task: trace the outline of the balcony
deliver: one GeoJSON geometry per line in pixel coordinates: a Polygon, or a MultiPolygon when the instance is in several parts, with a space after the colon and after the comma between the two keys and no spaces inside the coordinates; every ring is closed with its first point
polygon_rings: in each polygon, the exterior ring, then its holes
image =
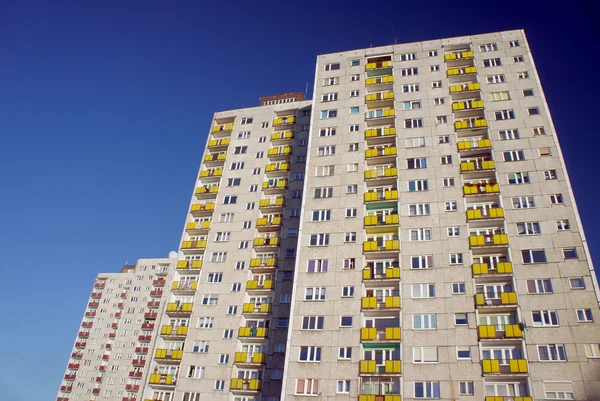
{"type": "Polygon", "coordinates": [[[181,349],[157,349],[155,353],[155,359],[160,360],[168,360],[177,361],[181,360],[183,354],[183,350],[181,349]]]}
{"type": "Polygon", "coordinates": [[[277,162],[279,163],[274,163],[268,164],[265,168],[265,172],[268,177],[275,177],[280,176],[287,177],[289,173],[290,167],[290,163],[286,162],[277,162]]]}
{"type": "Polygon", "coordinates": [[[213,126],[211,130],[211,133],[216,134],[214,133],[225,132],[231,132],[233,129],[233,124],[231,123],[232,124],[217,125],[213,126]]]}
{"type": "Polygon", "coordinates": [[[100,395],[100,390],[102,389],[98,388],[94,388],[92,391],[92,393],[95,397],[96,396],[100,395]]]}
{"type": "Polygon", "coordinates": [[[256,226],[259,231],[269,231],[274,230],[279,231],[282,225],[283,218],[278,216],[276,217],[266,217],[258,218],[256,222],[256,226]]]}
{"type": "Polygon", "coordinates": [[[467,217],[467,220],[476,220],[493,219],[504,218],[504,212],[503,208],[497,208],[483,209],[468,209],[466,213],[467,217]]]}
{"type": "Polygon", "coordinates": [[[172,293],[177,294],[193,294],[196,290],[198,285],[198,281],[173,281],[172,286],[172,293]]]}
{"type": "Polygon", "coordinates": [[[278,265],[278,258],[274,257],[270,257],[272,258],[252,258],[250,261],[250,269],[253,270],[270,269],[268,270],[276,269],[278,265]]]}
{"type": "Polygon", "coordinates": [[[97,282],[94,284],[94,288],[99,289],[104,289],[105,287],[105,282],[103,281],[101,282],[97,282]]]}
{"type": "Polygon", "coordinates": [[[291,125],[296,123],[296,117],[294,116],[287,116],[283,117],[274,119],[272,123],[273,127],[277,129],[277,128],[291,125]]]}
{"type": "Polygon", "coordinates": [[[470,51],[464,51],[447,53],[444,55],[444,59],[446,62],[454,60],[468,59],[472,59],[475,57],[474,56],[473,52],[469,50],[470,51]]]}
{"type": "Polygon", "coordinates": [[[473,172],[480,171],[486,171],[495,170],[495,162],[492,160],[486,160],[476,159],[478,160],[465,161],[461,161],[460,166],[461,173],[473,172]]]}
{"type": "Polygon", "coordinates": [[[208,202],[210,203],[200,204],[193,204],[191,207],[190,213],[195,217],[208,216],[212,215],[214,211],[215,206],[215,202],[208,202]]]}
{"type": "Polygon", "coordinates": [[[373,360],[361,360],[359,366],[359,372],[362,376],[362,374],[401,374],[401,360],[386,360],[384,365],[377,365],[377,361],[373,360]]]}
{"type": "Polygon", "coordinates": [[[158,287],[164,287],[165,283],[166,285],[166,280],[163,278],[158,278],[160,279],[153,280],[153,286],[158,287]]]}
{"type": "Polygon", "coordinates": [[[364,173],[365,180],[379,179],[384,178],[397,178],[398,173],[396,167],[386,167],[388,168],[366,170],[364,173]]]}
{"type": "Polygon", "coordinates": [[[87,343],[85,342],[76,342],[75,344],[75,348],[77,349],[81,349],[86,347],[87,343]]]}
{"type": "Polygon", "coordinates": [[[392,68],[393,64],[393,63],[391,60],[372,62],[366,64],[365,69],[365,71],[370,71],[379,69],[392,68]]]}
{"type": "Polygon", "coordinates": [[[401,305],[400,296],[388,296],[384,299],[377,297],[370,296],[368,297],[362,297],[361,302],[361,310],[391,310],[400,309],[401,305]]]}
{"type": "Polygon", "coordinates": [[[487,128],[488,124],[487,125],[487,120],[484,118],[478,118],[474,119],[457,121],[453,124],[456,131],[473,129],[478,129],[487,128]]]}
{"type": "Polygon", "coordinates": [[[492,268],[486,263],[474,263],[472,266],[473,275],[499,274],[513,274],[513,268],[511,262],[499,262],[492,266],[492,268]]]}
{"type": "Polygon", "coordinates": [[[216,198],[217,195],[219,191],[219,185],[213,185],[211,186],[205,185],[196,188],[195,194],[198,199],[212,198],[216,198]]]}
{"type": "Polygon", "coordinates": [[[272,310],[272,303],[244,303],[242,313],[248,316],[255,315],[260,316],[265,315],[269,315],[272,310]]]}
{"type": "Polygon", "coordinates": [[[177,302],[168,303],[166,313],[170,316],[190,316],[192,312],[193,308],[193,303],[186,303],[180,304],[177,302]]]}
{"type": "Polygon", "coordinates": [[[118,329],[118,322],[114,322],[113,324],[112,322],[111,328],[114,330],[118,329]]]}
{"type": "Polygon", "coordinates": [[[116,337],[116,332],[111,332],[113,333],[109,333],[109,339],[115,339],[116,337]]]}
{"type": "Polygon", "coordinates": [[[94,299],[100,299],[102,296],[102,292],[94,292],[91,294],[91,298],[94,299]]]}
{"type": "Polygon", "coordinates": [[[88,307],[91,309],[97,309],[99,306],[99,302],[95,301],[93,301],[88,303],[88,307]]]}
{"type": "Polygon", "coordinates": [[[146,362],[146,360],[144,359],[136,359],[132,361],[132,365],[135,367],[144,367],[146,362]]]}
{"type": "Polygon", "coordinates": [[[401,327],[388,327],[380,329],[372,327],[370,328],[361,328],[361,341],[401,341],[401,327]]]}
{"type": "Polygon", "coordinates": [[[272,134],[271,137],[271,142],[283,141],[292,140],[294,137],[294,131],[287,131],[285,132],[277,132],[272,134]]]}
{"type": "Polygon", "coordinates": [[[253,354],[249,354],[246,352],[235,352],[234,364],[241,366],[264,365],[266,360],[266,354],[259,352],[253,354]]]}
{"type": "Polygon", "coordinates": [[[160,301],[151,301],[147,303],[147,307],[150,309],[156,309],[160,307],[160,301]]]}
{"type": "Polygon", "coordinates": [[[449,86],[449,90],[450,94],[452,94],[464,92],[469,92],[480,91],[480,84],[476,82],[472,82],[474,83],[467,83],[456,85],[449,86]]]}
{"type": "Polygon", "coordinates": [[[202,268],[203,264],[203,260],[179,260],[177,263],[176,269],[179,270],[199,270],[202,268]]]}
{"type": "Polygon", "coordinates": [[[261,199],[259,203],[259,209],[280,209],[284,207],[285,206],[286,198],[282,196],[275,196],[277,197],[273,197],[266,199],[261,199]]]}
{"type": "Polygon", "coordinates": [[[475,74],[477,73],[477,68],[474,66],[470,66],[468,67],[464,67],[448,69],[447,72],[447,76],[450,77],[475,74]]]}
{"type": "Polygon", "coordinates": [[[167,325],[163,325],[161,328],[161,336],[174,338],[177,337],[183,337],[187,336],[188,330],[188,326],[167,325]]]}
{"type": "Polygon", "coordinates": [[[453,112],[469,111],[474,110],[479,110],[484,108],[484,104],[482,100],[467,100],[465,101],[453,102],[452,104],[452,108],[453,112]]]}
{"type": "Polygon", "coordinates": [[[78,370],[80,367],[80,363],[69,363],[67,367],[68,367],[69,370],[78,370]]]}
{"type": "Polygon", "coordinates": [[[268,156],[270,160],[278,160],[289,159],[292,153],[292,147],[290,146],[286,146],[284,147],[272,148],[268,150],[268,156]]]}
{"type": "Polygon", "coordinates": [[[140,388],[140,385],[136,384],[128,384],[125,386],[125,390],[129,392],[138,392],[140,388]]]}
{"type": "Polygon", "coordinates": [[[484,374],[498,374],[496,373],[504,374],[508,373],[513,374],[520,374],[528,372],[527,363],[527,359],[511,359],[507,360],[508,364],[500,364],[501,360],[495,359],[481,359],[482,366],[482,370],[484,374]]]}
{"type": "Polygon", "coordinates": [[[176,384],[176,375],[169,374],[151,373],[149,379],[149,384],[151,385],[156,384],[154,385],[175,386],[176,384]]]}
{"type": "Polygon", "coordinates": [[[144,318],[146,319],[153,320],[157,319],[158,315],[158,312],[154,311],[149,311],[144,313],[144,318]]]}
{"type": "Polygon", "coordinates": [[[209,220],[206,220],[202,221],[198,221],[188,222],[186,225],[186,232],[191,235],[199,235],[206,234],[209,230],[211,226],[211,221],[209,220]]]}
{"type": "Polygon", "coordinates": [[[463,191],[464,195],[492,194],[500,193],[499,184],[492,182],[484,182],[479,184],[475,183],[465,184],[463,187],[463,191]]]}
{"type": "Polygon", "coordinates": [[[521,338],[523,337],[523,333],[521,325],[517,324],[506,324],[506,325],[498,327],[494,325],[479,325],[478,329],[479,339],[502,339],[521,338]]]}
{"type": "Polygon", "coordinates": [[[528,396],[512,396],[508,397],[500,396],[486,396],[484,400],[485,401],[533,401],[533,398],[528,396]]]}
{"type": "Polygon", "coordinates": [[[141,378],[143,376],[143,372],[141,371],[130,371],[129,373],[129,377],[132,378],[141,378]]]}
{"type": "Polygon", "coordinates": [[[78,337],[81,338],[85,338],[83,339],[89,338],[90,334],[90,332],[88,331],[81,331],[78,333],[78,337]]]}
{"type": "Polygon", "coordinates": [[[486,234],[484,235],[473,235],[469,236],[469,243],[471,247],[499,246],[503,246],[508,245],[508,234],[486,234]]]}
{"type": "Polygon", "coordinates": [[[81,327],[85,329],[89,329],[92,328],[93,324],[93,322],[82,322],[81,327]]]}
{"type": "Polygon", "coordinates": [[[147,322],[142,324],[141,329],[143,331],[150,331],[154,330],[155,326],[155,324],[153,323],[149,323],[147,322]]]}
{"type": "Polygon", "coordinates": [[[66,374],[64,376],[64,380],[67,381],[74,381],[76,378],[76,374],[70,374],[72,375],[66,374]]]}
{"type": "Polygon", "coordinates": [[[394,240],[372,241],[367,241],[363,242],[363,252],[367,253],[368,252],[376,252],[395,251],[399,251],[400,247],[399,244],[399,240],[393,239],[394,240]]]}
{"type": "Polygon", "coordinates": [[[399,225],[399,214],[389,214],[387,215],[382,215],[364,216],[364,226],[380,226],[399,225]]]}
{"type": "Polygon", "coordinates": [[[120,319],[121,317],[121,312],[116,312],[114,316],[116,320],[117,319],[120,319]]]}
{"type": "Polygon", "coordinates": [[[150,295],[149,293],[150,297],[155,298],[160,298],[163,294],[163,289],[158,288],[160,289],[155,289],[151,290],[150,295]]]}
{"type": "Polygon", "coordinates": [[[481,293],[475,294],[475,301],[476,307],[497,306],[513,306],[517,305],[517,297],[516,292],[500,292],[500,298],[490,298],[486,297],[486,294],[481,293]]]}
{"type": "Polygon", "coordinates": [[[384,272],[378,272],[371,268],[368,267],[363,269],[362,276],[362,281],[377,280],[398,280],[400,277],[400,268],[398,267],[386,268],[384,272]]]}
{"type": "Polygon", "coordinates": [[[206,240],[194,240],[192,241],[183,241],[182,244],[181,248],[184,253],[197,253],[201,251],[203,252],[205,250],[207,242],[206,240]]]}
{"type": "Polygon", "coordinates": [[[234,394],[239,393],[259,393],[262,387],[262,381],[258,379],[240,379],[232,378],[230,384],[230,391],[234,393],[234,394]]]}
{"type": "Polygon", "coordinates": [[[389,127],[387,128],[379,128],[369,129],[365,130],[365,139],[382,138],[380,137],[386,138],[390,138],[390,139],[396,136],[396,128],[394,127],[389,127]]]}
{"type": "Polygon", "coordinates": [[[67,397],[57,397],[56,401],[69,401],[69,398],[67,397]]]}
{"type": "Polygon", "coordinates": [[[364,195],[364,202],[385,201],[394,200],[398,200],[398,189],[389,189],[391,190],[386,190],[367,192],[364,195]]]}
{"type": "Polygon", "coordinates": [[[273,194],[280,193],[284,194],[287,188],[288,184],[288,179],[272,179],[267,181],[263,182],[262,189],[265,194],[273,194]]]}
{"type": "Polygon", "coordinates": [[[368,159],[380,158],[389,157],[395,157],[397,154],[397,150],[396,146],[390,146],[386,147],[379,147],[367,149],[365,152],[365,158],[368,159]]]}
{"type": "Polygon", "coordinates": [[[82,358],[83,357],[83,353],[79,352],[74,352],[71,354],[71,358],[74,359],[76,359],[77,360],[82,358]]]}
{"type": "Polygon", "coordinates": [[[360,394],[358,400],[359,401],[402,401],[402,396],[398,394],[395,395],[391,394],[381,394],[377,395],[371,394],[360,394]]]}
{"type": "Polygon", "coordinates": [[[394,82],[394,77],[391,75],[387,75],[383,76],[367,78],[365,81],[365,85],[374,87],[380,85],[386,85],[393,84],[394,82]]]}
{"type": "Polygon", "coordinates": [[[136,347],[135,350],[136,353],[141,355],[145,355],[149,352],[149,348],[147,347],[136,347]]]}
{"type": "Polygon", "coordinates": [[[210,165],[223,165],[225,161],[227,156],[226,152],[221,152],[217,153],[212,153],[205,156],[203,160],[205,164],[210,165]]]}
{"type": "Polygon", "coordinates": [[[99,371],[101,372],[105,372],[106,370],[106,365],[102,365],[100,366],[99,367],[99,371]]]}
{"type": "Polygon", "coordinates": [[[60,391],[64,393],[70,393],[72,390],[73,386],[71,385],[67,386],[62,386],[60,387],[60,391]]]}
{"type": "Polygon", "coordinates": [[[212,151],[221,150],[223,150],[229,146],[230,142],[230,138],[225,138],[221,139],[213,139],[208,142],[208,149],[212,151]]]}
{"type": "Polygon", "coordinates": [[[392,103],[393,105],[394,97],[394,92],[392,91],[387,91],[385,92],[371,93],[366,95],[365,97],[365,101],[368,105],[371,104],[383,104],[392,103]]]}
{"type": "Polygon", "coordinates": [[[370,122],[376,121],[378,123],[382,123],[387,122],[389,123],[394,121],[395,117],[395,109],[375,109],[377,110],[372,110],[365,113],[365,121],[370,122]]]}
{"type": "Polygon", "coordinates": [[[256,280],[248,280],[246,284],[246,292],[253,293],[271,293],[274,288],[274,280],[266,280],[262,281],[256,280]]]}
{"type": "Polygon", "coordinates": [[[480,139],[476,140],[472,140],[474,141],[469,140],[459,141],[457,143],[457,147],[459,152],[463,151],[467,151],[473,149],[491,148],[492,144],[490,139],[480,139]]]}
{"type": "Polygon", "coordinates": [[[223,169],[221,168],[217,168],[219,169],[213,169],[205,170],[200,172],[199,179],[203,182],[201,183],[214,182],[219,182],[221,178],[223,173],[223,169]]]}
{"type": "Polygon", "coordinates": [[[122,309],[123,309],[124,304],[121,302],[117,304],[117,308],[122,309]]]}
{"type": "Polygon", "coordinates": [[[255,238],[253,242],[253,247],[258,248],[260,248],[279,247],[280,243],[280,238],[278,237],[270,237],[266,236],[268,237],[263,237],[255,238]]]}
{"type": "Polygon", "coordinates": [[[96,311],[87,311],[89,312],[85,312],[85,317],[88,318],[92,318],[96,316],[96,311]]]}
{"type": "Polygon", "coordinates": [[[238,337],[241,338],[257,338],[262,339],[268,337],[268,328],[260,327],[240,327],[238,333],[238,337]]]}

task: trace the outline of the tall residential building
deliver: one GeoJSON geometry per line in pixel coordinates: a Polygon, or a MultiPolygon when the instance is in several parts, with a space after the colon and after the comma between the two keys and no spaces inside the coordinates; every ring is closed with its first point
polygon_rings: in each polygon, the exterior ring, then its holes
{"type": "Polygon", "coordinates": [[[96,399],[119,401],[129,401],[139,399],[138,394],[145,388],[149,375],[147,358],[157,339],[156,318],[161,316],[165,307],[163,291],[172,277],[175,270],[176,258],[164,258],[160,259],[141,259],[134,265],[124,265],[119,273],[100,273],[96,278],[57,397],[57,401],[72,401],[96,399]]]}
{"type": "Polygon", "coordinates": [[[298,401],[309,398],[365,401],[442,400],[528,401],[550,399],[600,400],[600,298],[596,278],[555,131],[524,31],[511,31],[357,50],[318,56],[313,101],[306,101],[300,92],[262,98],[259,107],[219,112],[214,116],[188,212],[175,270],[167,276],[143,374],[136,392],[122,393],[123,401],[298,401]]]}

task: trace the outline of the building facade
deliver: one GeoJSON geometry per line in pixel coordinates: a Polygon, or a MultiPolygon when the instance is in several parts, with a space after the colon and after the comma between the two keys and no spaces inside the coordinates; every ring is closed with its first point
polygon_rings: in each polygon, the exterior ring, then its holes
{"type": "MultiPolygon", "coordinates": [[[[527,401],[549,399],[600,400],[600,318],[598,286],[560,147],[524,31],[519,30],[357,50],[318,56],[312,101],[305,101],[301,92],[265,97],[257,107],[215,113],[186,219],[174,272],[167,273],[156,313],[144,308],[144,325],[153,324],[143,371],[130,364],[121,381],[137,391],[122,393],[123,401],[298,401],[309,398],[363,401],[444,400],[527,401]]],[[[59,401],[73,400],[74,388],[59,393],[59,401]]],[[[133,339],[126,344],[142,347],[133,339]]]]}

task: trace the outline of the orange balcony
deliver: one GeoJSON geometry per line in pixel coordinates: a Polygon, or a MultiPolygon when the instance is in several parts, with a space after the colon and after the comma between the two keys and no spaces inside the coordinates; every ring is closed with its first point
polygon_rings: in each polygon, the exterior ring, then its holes
{"type": "Polygon", "coordinates": [[[471,220],[494,219],[500,218],[504,218],[504,212],[503,208],[497,208],[483,209],[468,209],[466,213],[467,215],[467,220],[471,221],[471,220]]]}
{"type": "Polygon", "coordinates": [[[283,117],[274,119],[272,123],[273,127],[279,127],[294,124],[296,123],[296,117],[294,116],[287,116],[283,117]]]}
{"type": "Polygon", "coordinates": [[[396,156],[397,154],[397,150],[396,146],[389,146],[385,147],[378,147],[367,149],[365,152],[365,158],[368,159],[377,158],[387,156],[396,156]]]}
{"type": "Polygon", "coordinates": [[[396,136],[396,128],[394,127],[390,127],[386,128],[379,128],[367,129],[365,132],[365,139],[375,138],[380,137],[387,137],[392,138],[396,136]]]}
{"type": "Polygon", "coordinates": [[[383,365],[377,365],[377,361],[373,360],[361,360],[359,366],[359,374],[401,374],[401,360],[386,360],[383,365]]]}
{"type": "Polygon", "coordinates": [[[208,145],[209,150],[213,151],[214,150],[220,150],[220,149],[228,147],[230,143],[230,138],[224,138],[220,139],[215,139],[209,140],[208,145]]]}
{"type": "Polygon", "coordinates": [[[484,118],[476,118],[474,119],[464,120],[460,121],[456,121],[454,124],[455,130],[459,131],[461,130],[472,129],[476,129],[487,128],[488,124],[487,125],[487,120],[484,118]]]}
{"type": "Polygon", "coordinates": [[[269,247],[279,247],[280,243],[280,238],[278,237],[258,237],[260,238],[255,238],[253,242],[253,246],[258,248],[269,247]]]}
{"type": "Polygon", "coordinates": [[[186,225],[186,232],[191,235],[204,234],[208,232],[211,226],[211,221],[209,220],[205,220],[203,221],[196,221],[188,222],[186,225]]]}
{"type": "Polygon", "coordinates": [[[205,179],[213,177],[216,178],[221,178],[223,173],[223,169],[222,168],[218,168],[216,169],[212,169],[201,171],[199,177],[201,179],[205,179]]]}
{"type": "Polygon", "coordinates": [[[475,74],[477,73],[477,68],[474,66],[467,66],[469,67],[452,68],[447,70],[447,76],[450,77],[455,76],[459,76],[475,74]]]}
{"type": "Polygon", "coordinates": [[[481,359],[482,367],[483,374],[509,373],[513,374],[526,373],[528,372],[527,361],[526,359],[508,359],[508,365],[501,364],[501,360],[497,359],[481,359]]]}
{"type": "Polygon", "coordinates": [[[193,308],[193,303],[186,303],[180,304],[176,302],[172,302],[167,304],[167,315],[172,316],[187,316],[191,315],[193,308]]]}
{"type": "Polygon", "coordinates": [[[177,379],[176,375],[168,374],[151,373],[149,379],[149,383],[152,387],[153,383],[154,385],[171,386],[175,386],[177,381],[177,379]]]}
{"type": "Polygon", "coordinates": [[[155,359],[164,360],[164,359],[177,360],[181,360],[183,354],[183,350],[182,349],[176,350],[178,349],[157,349],[155,353],[155,359]]]}
{"type": "Polygon", "coordinates": [[[386,168],[380,169],[365,170],[364,175],[365,180],[368,180],[380,178],[397,178],[398,173],[396,167],[390,167],[386,168]]]}
{"type": "Polygon", "coordinates": [[[461,172],[463,173],[480,171],[495,170],[495,162],[492,160],[471,160],[469,161],[462,161],[460,165],[461,172]]]}
{"type": "Polygon", "coordinates": [[[260,269],[270,269],[277,268],[278,262],[278,258],[274,257],[270,257],[272,258],[252,258],[250,261],[250,268],[259,270],[260,269]]]}
{"type": "Polygon", "coordinates": [[[286,201],[285,197],[281,196],[278,196],[278,197],[260,200],[259,204],[259,208],[265,209],[272,208],[281,208],[285,206],[285,201],[286,201]]]}
{"type": "Polygon", "coordinates": [[[196,291],[198,285],[198,281],[173,281],[172,286],[172,292],[175,293],[192,293],[196,291]]]}
{"type": "Polygon", "coordinates": [[[207,163],[218,163],[223,164],[226,159],[226,155],[228,155],[224,152],[219,152],[221,153],[215,153],[209,154],[204,157],[204,162],[207,163]]]}
{"type": "Polygon", "coordinates": [[[161,336],[170,337],[184,337],[187,335],[188,331],[188,326],[174,325],[163,325],[161,328],[161,336]]]}
{"type": "Polygon", "coordinates": [[[472,83],[467,83],[456,85],[449,86],[449,90],[450,94],[465,92],[469,92],[480,91],[480,84],[476,82],[472,83]]]}
{"type": "Polygon", "coordinates": [[[457,144],[457,148],[459,152],[474,149],[491,148],[492,144],[490,139],[480,139],[476,140],[468,140],[458,141],[457,144]]]}
{"type": "Polygon", "coordinates": [[[367,86],[374,86],[379,85],[392,84],[394,81],[394,76],[390,75],[387,75],[383,76],[368,78],[364,81],[367,86]]]}
{"type": "Polygon", "coordinates": [[[213,185],[211,186],[206,185],[198,187],[197,186],[195,193],[197,198],[207,198],[216,197],[219,191],[219,185],[213,185]]]}
{"type": "Polygon", "coordinates": [[[260,393],[262,386],[262,381],[258,379],[242,379],[232,378],[230,384],[230,390],[234,393],[260,393]]]}
{"type": "Polygon", "coordinates": [[[392,68],[393,64],[392,60],[385,60],[387,61],[382,61],[367,63],[365,66],[365,71],[370,71],[379,69],[392,68]]]}
{"type": "Polygon", "coordinates": [[[260,292],[262,291],[267,292],[271,292],[274,288],[274,281],[272,280],[265,280],[261,282],[262,281],[256,280],[248,280],[246,284],[246,291],[249,292],[260,292]]]}
{"type": "Polygon", "coordinates": [[[242,313],[246,315],[267,315],[271,313],[272,309],[272,303],[244,303],[243,306],[242,313]]]}
{"type": "Polygon", "coordinates": [[[399,244],[399,239],[388,239],[390,240],[376,241],[378,240],[372,241],[363,241],[363,252],[369,252],[392,251],[397,251],[400,249],[399,244]]]}
{"type": "Polygon", "coordinates": [[[183,241],[181,246],[182,250],[188,249],[193,250],[198,250],[202,249],[202,250],[206,248],[207,241],[205,240],[196,240],[192,241],[183,241]]]}
{"type": "Polygon", "coordinates": [[[257,228],[264,227],[279,227],[282,225],[283,219],[282,217],[261,217],[263,218],[258,218],[256,222],[256,226],[257,228]]]}
{"type": "Polygon", "coordinates": [[[280,159],[285,159],[289,158],[292,153],[292,147],[290,146],[283,146],[285,147],[272,148],[268,150],[268,157],[273,160],[280,159]]]}

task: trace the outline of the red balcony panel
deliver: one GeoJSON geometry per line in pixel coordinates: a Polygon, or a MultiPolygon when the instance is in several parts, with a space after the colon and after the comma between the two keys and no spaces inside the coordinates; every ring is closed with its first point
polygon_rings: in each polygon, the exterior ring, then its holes
{"type": "Polygon", "coordinates": [[[138,354],[147,354],[149,350],[149,348],[147,347],[136,347],[135,352],[138,354]]]}
{"type": "Polygon", "coordinates": [[[105,283],[103,282],[97,282],[94,284],[94,288],[98,289],[102,289],[105,288],[105,283]]]}
{"type": "Polygon", "coordinates": [[[85,342],[76,342],[75,345],[75,347],[79,349],[84,348],[86,347],[87,343],[85,342]]]}
{"type": "Polygon", "coordinates": [[[85,313],[85,317],[95,317],[96,315],[96,311],[89,311],[85,313]]]}
{"type": "Polygon", "coordinates": [[[92,322],[83,322],[81,325],[82,328],[88,329],[92,328],[93,324],[92,322]]]}
{"type": "Polygon", "coordinates": [[[101,372],[105,372],[106,368],[106,367],[107,366],[103,365],[99,367],[99,371],[101,372]]]}
{"type": "Polygon", "coordinates": [[[96,378],[96,382],[99,383],[103,382],[102,381],[102,377],[100,376],[96,378]]]}
{"type": "Polygon", "coordinates": [[[144,366],[146,361],[142,359],[135,359],[137,360],[133,360],[132,364],[137,367],[142,367],[144,366]]]}
{"type": "Polygon", "coordinates": [[[118,329],[118,322],[117,324],[116,322],[112,324],[111,327],[113,329],[118,329]]]}
{"type": "Polygon", "coordinates": [[[125,389],[128,391],[136,392],[139,391],[140,385],[138,384],[127,384],[125,389]]]}
{"type": "Polygon", "coordinates": [[[150,335],[141,335],[138,337],[138,341],[143,342],[150,342],[152,338],[152,336],[150,335]]]}
{"type": "Polygon", "coordinates": [[[115,314],[115,319],[119,319],[121,318],[121,314],[122,313],[118,312],[116,313],[115,314]]]}
{"type": "Polygon", "coordinates": [[[129,373],[129,377],[134,378],[141,378],[143,374],[143,372],[136,372],[132,371],[129,373]]]}
{"type": "Polygon", "coordinates": [[[123,396],[122,401],[137,401],[135,397],[124,397],[123,396]]]}
{"type": "Polygon", "coordinates": [[[99,395],[100,391],[100,388],[95,388],[92,390],[92,394],[97,395],[99,395]]]}
{"type": "Polygon", "coordinates": [[[71,354],[71,358],[76,359],[81,359],[83,355],[83,354],[78,352],[74,352],[71,354]]]}
{"type": "Polygon", "coordinates": [[[64,377],[64,380],[69,381],[74,381],[76,379],[76,375],[74,374],[68,375],[70,374],[66,374],[64,377]]]}
{"type": "Polygon", "coordinates": [[[115,339],[116,337],[116,333],[109,333],[109,339],[115,339]]]}
{"type": "Polygon", "coordinates": [[[105,345],[105,349],[110,350],[112,349],[112,344],[108,343],[105,345]]]}
{"type": "Polygon", "coordinates": [[[160,307],[160,301],[151,301],[147,303],[148,308],[155,309],[159,307],[160,307]]]}
{"type": "Polygon", "coordinates": [[[69,401],[69,398],[67,397],[57,397],[57,401],[69,401]]]}
{"type": "Polygon", "coordinates": [[[147,319],[156,319],[158,315],[158,313],[156,312],[145,312],[144,317],[147,319]]]}
{"type": "Polygon", "coordinates": [[[104,360],[108,360],[110,357],[110,355],[106,354],[102,356],[103,361],[104,360]]]}
{"type": "Polygon", "coordinates": [[[120,309],[124,308],[123,307],[123,303],[118,303],[117,307],[120,309]]]}
{"type": "Polygon", "coordinates": [[[63,392],[70,393],[72,390],[73,386],[71,385],[67,386],[61,386],[60,391],[63,392]]]}
{"type": "Polygon", "coordinates": [[[158,279],[153,281],[153,285],[157,287],[162,287],[166,284],[166,280],[164,279],[158,279]]]}
{"type": "Polygon", "coordinates": [[[95,309],[99,307],[99,302],[95,301],[93,301],[88,303],[88,307],[92,309],[95,309]]]}
{"type": "Polygon", "coordinates": [[[150,292],[150,296],[153,297],[159,297],[163,295],[163,290],[161,289],[155,289],[150,292]]]}
{"type": "Polygon", "coordinates": [[[80,364],[78,363],[69,363],[68,365],[68,369],[73,370],[78,370],[80,366],[80,364]]]}
{"type": "Polygon", "coordinates": [[[127,294],[126,292],[122,292],[121,294],[121,298],[125,299],[126,297],[127,299],[127,294]]]}
{"type": "Polygon", "coordinates": [[[102,296],[102,292],[93,292],[91,295],[92,298],[95,299],[100,299],[102,296]]]}
{"type": "Polygon", "coordinates": [[[141,329],[146,331],[153,330],[155,326],[155,324],[153,323],[143,323],[141,327],[141,329]]]}

